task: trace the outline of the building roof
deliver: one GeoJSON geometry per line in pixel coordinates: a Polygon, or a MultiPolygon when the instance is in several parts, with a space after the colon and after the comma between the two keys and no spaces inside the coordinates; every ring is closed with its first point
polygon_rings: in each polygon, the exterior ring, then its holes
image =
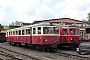
{"type": "Polygon", "coordinates": [[[1,30],[0,34],[1,33],[6,33],[6,30],[1,30]]]}
{"type": "Polygon", "coordinates": [[[22,23],[24,24],[31,25],[31,23],[22,23]]]}
{"type": "Polygon", "coordinates": [[[67,19],[76,21],[85,23],[90,24],[89,22],[86,22],[74,19],[68,18],[57,18],[59,19],[55,19],[43,20],[35,21],[31,24],[36,24],[36,23],[48,21],[55,20],[60,20],[67,19]]]}

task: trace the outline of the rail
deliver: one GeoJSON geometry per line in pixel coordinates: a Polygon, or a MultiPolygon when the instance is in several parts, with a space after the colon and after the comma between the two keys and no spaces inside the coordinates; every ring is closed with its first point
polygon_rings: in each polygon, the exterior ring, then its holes
{"type": "MultiPolygon", "coordinates": [[[[3,55],[12,59],[19,60],[24,60],[23,57],[27,58],[25,60],[31,59],[34,60],[41,60],[38,58],[36,58],[26,54],[21,53],[8,49],[5,48],[0,46],[0,55],[3,55]],[[12,53],[13,53],[13,54],[12,55],[12,53]]],[[[4,60],[4,58],[0,58],[0,60],[4,60]]]]}

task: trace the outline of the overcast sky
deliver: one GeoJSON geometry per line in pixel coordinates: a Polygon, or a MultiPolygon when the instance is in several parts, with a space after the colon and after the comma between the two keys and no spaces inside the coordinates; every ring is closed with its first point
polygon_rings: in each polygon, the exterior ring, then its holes
{"type": "Polygon", "coordinates": [[[67,19],[68,18],[77,19],[77,20],[86,19],[87,15],[90,11],[90,0],[0,0],[0,23],[4,25],[7,25],[12,22],[18,21],[22,21],[27,23],[31,23],[36,20],[52,19],[56,18],[54,19],[60,18],[64,18],[66,14],[67,19]]]}

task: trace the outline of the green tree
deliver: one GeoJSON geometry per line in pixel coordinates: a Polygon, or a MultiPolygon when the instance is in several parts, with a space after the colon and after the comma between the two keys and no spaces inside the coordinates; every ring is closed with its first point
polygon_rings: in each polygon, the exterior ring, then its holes
{"type": "Polygon", "coordinates": [[[0,33],[2,29],[3,30],[4,30],[4,26],[0,24],[0,33]]]}
{"type": "Polygon", "coordinates": [[[90,12],[86,15],[88,15],[87,20],[88,18],[88,22],[90,22],[90,12]]]}
{"type": "Polygon", "coordinates": [[[82,21],[87,22],[87,20],[86,19],[82,19],[82,21]]]}

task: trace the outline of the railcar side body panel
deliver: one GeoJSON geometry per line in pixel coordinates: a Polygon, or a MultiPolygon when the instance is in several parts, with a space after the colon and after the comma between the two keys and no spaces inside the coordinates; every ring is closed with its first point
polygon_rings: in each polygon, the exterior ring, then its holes
{"type": "MultiPolygon", "coordinates": [[[[60,39],[58,35],[54,36],[53,35],[51,36],[46,35],[48,36],[37,35],[33,35],[35,36],[32,36],[32,44],[45,45],[56,44],[60,44],[60,39]]],[[[14,42],[18,42],[22,43],[31,44],[30,40],[31,42],[30,37],[31,36],[10,36],[6,38],[8,38],[8,41],[14,42]]]]}
{"type": "Polygon", "coordinates": [[[34,44],[45,45],[58,44],[60,44],[59,36],[33,36],[32,39],[32,44],[34,44]]]}

